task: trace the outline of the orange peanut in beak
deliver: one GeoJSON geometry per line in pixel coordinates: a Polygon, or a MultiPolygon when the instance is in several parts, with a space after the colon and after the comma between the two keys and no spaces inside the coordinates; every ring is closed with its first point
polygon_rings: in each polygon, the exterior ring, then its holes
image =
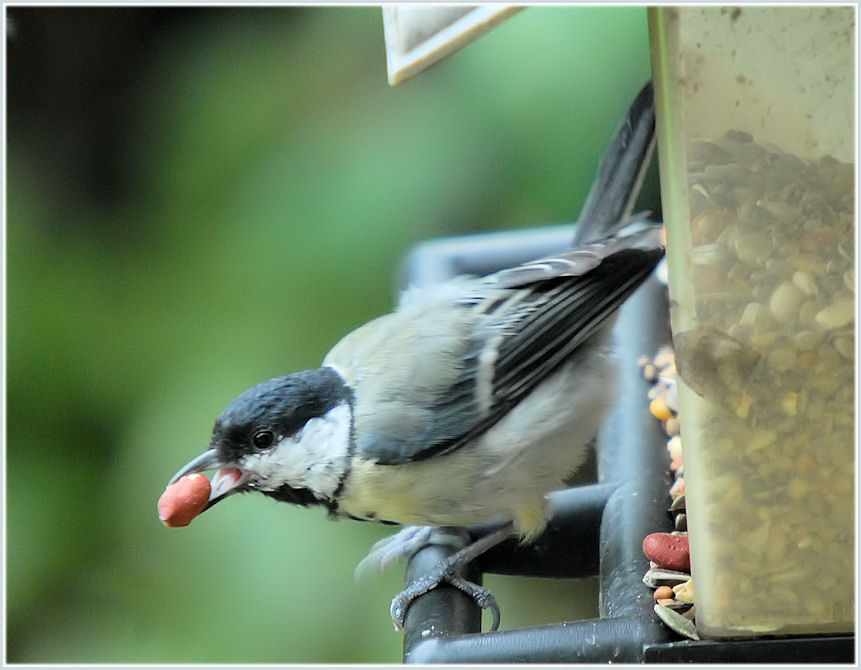
{"type": "Polygon", "coordinates": [[[195,473],[181,478],[166,489],[158,501],[158,511],[160,520],[168,527],[183,527],[189,525],[194,518],[201,513],[208,503],[210,496],[210,483],[207,477],[199,473],[195,473]]]}

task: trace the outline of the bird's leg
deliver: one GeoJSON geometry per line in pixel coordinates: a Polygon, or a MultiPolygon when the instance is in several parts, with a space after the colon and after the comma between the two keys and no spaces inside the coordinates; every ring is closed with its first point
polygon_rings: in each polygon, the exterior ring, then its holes
{"type": "Polygon", "coordinates": [[[467,564],[488,550],[509,538],[513,533],[513,522],[508,522],[461,549],[436,565],[430,572],[409,584],[404,590],[393,599],[390,611],[396,629],[403,629],[407,610],[415,599],[437,587],[442,583],[447,583],[469,595],[481,609],[490,609],[493,619],[491,630],[495,630],[499,627],[500,613],[496,600],[490,592],[478,585],[463,578],[460,573],[467,564]]]}
{"type": "Polygon", "coordinates": [[[354,575],[357,580],[373,572],[383,570],[396,561],[408,557],[428,544],[433,528],[428,526],[406,526],[396,533],[380,540],[373,545],[367,555],[357,565],[354,575]]]}
{"type": "Polygon", "coordinates": [[[450,527],[440,528],[429,526],[406,526],[397,533],[382,539],[373,545],[368,554],[356,567],[355,576],[357,580],[375,571],[382,571],[398,560],[407,559],[428,545],[453,547],[457,549],[463,548],[468,541],[469,535],[467,529],[450,527]]]}

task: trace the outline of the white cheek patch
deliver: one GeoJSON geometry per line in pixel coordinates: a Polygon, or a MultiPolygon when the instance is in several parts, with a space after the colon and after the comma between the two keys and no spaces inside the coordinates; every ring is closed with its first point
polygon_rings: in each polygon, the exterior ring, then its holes
{"type": "Polygon", "coordinates": [[[347,454],[349,443],[351,412],[347,405],[335,407],[323,416],[309,420],[299,433],[284,438],[271,450],[247,456],[242,463],[242,470],[249,474],[258,489],[273,490],[286,484],[294,488],[308,489],[320,498],[331,498],[340,483],[340,479],[347,467],[347,454]]]}

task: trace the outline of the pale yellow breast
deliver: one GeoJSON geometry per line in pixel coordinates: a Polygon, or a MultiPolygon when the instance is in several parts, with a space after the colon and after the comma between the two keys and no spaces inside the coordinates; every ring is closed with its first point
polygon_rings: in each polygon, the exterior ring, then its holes
{"type": "Polygon", "coordinates": [[[463,450],[444,456],[419,462],[393,466],[381,466],[357,457],[339,501],[341,511],[356,517],[384,521],[393,521],[404,525],[465,526],[513,519],[518,530],[525,536],[531,537],[544,528],[547,514],[543,487],[513,489],[504,486],[504,480],[495,481],[478,473],[491,471],[489,465],[464,464],[464,460],[477,457],[463,450]]]}

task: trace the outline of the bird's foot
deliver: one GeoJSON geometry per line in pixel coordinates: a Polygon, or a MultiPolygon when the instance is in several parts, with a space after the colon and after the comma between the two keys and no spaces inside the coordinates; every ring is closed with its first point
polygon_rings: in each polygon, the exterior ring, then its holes
{"type": "Polygon", "coordinates": [[[510,537],[513,531],[513,524],[509,522],[471,543],[467,544],[468,533],[462,528],[445,528],[435,529],[426,544],[446,544],[453,547],[460,538],[460,549],[436,565],[431,571],[415,580],[393,599],[390,610],[391,617],[396,629],[400,630],[404,628],[407,611],[414,600],[442,584],[447,583],[468,595],[482,609],[490,609],[493,619],[490,631],[497,631],[500,620],[500,612],[496,600],[488,590],[463,578],[460,574],[467,564],[489,549],[510,537]]]}
{"type": "Polygon", "coordinates": [[[486,589],[465,579],[457,574],[463,567],[463,561],[454,560],[459,554],[455,554],[451,557],[441,562],[430,572],[414,581],[410,585],[394,598],[391,605],[390,612],[396,630],[403,630],[407,611],[414,600],[444,583],[449,584],[467,594],[482,609],[490,609],[493,618],[491,631],[497,630],[500,620],[500,613],[498,605],[493,595],[486,589]]]}

